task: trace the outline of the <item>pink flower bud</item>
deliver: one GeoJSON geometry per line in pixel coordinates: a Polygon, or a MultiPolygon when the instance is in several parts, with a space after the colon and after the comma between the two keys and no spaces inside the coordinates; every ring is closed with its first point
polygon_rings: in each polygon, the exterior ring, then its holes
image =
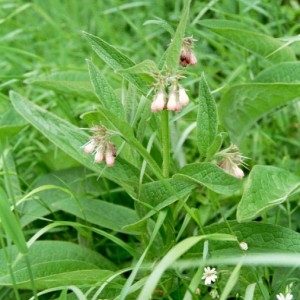
{"type": "Polygon", "coordinates": [[[191,49],[190,56],[190,60],[189,64],[192,66],[197,64],[197,59],[193,51],[191,49]]]}
{"type": "Polygon", "coordinates": [[[101,163],[104,159],[104,151],[103,147],[98,147],[98,149],[96,151],[94,158],[94,162],[97,163],[101,163]]]}
{"type": "Polygon", "coordinates": [[[158,91],[155,95],[153,101],[151,105],[151,111],[154,112],[160,111],[164,109],[165,108],[166,100],[166,95],[164,91],[162,90],[158,90],[158,91]]]}
{"type": "Polygon", "coordinates": [[[236,165],[233,165],[232,168],[232,175],[235,176],[235,177],[240,179],[244,177],[244,173],[243,170],[236,165]]]}
{"type": "Polygon", "coordinates": [[[189,98],[185,90],[182,86],[179,86],[178,95],[179,93],[179,102],[182,106],[186,106],[189,102],[189,98]]]}
{"type": "Polygon", "coordinates": [[[95,150],[96,144],[94,139],[91,139],[90,141],[86,143],[83,147],[85,153],[90,154],[95,150]]]}
{"type": "Polygon", "coordinates": [[[171,86],[168,99],[167,108],[168,110],[173,111],[178,111],[178,100],[177,102],[178,94],[175,86],[171,86]]]}
{"type": "Polygon", "coordinates": [[[108,167],[112,167],[114,165],[115,161],[116,153],[114,145],[111,143],[110,142],[107,146],[107,148],[105,154],[105,158],[106,164],[108,167]]]}

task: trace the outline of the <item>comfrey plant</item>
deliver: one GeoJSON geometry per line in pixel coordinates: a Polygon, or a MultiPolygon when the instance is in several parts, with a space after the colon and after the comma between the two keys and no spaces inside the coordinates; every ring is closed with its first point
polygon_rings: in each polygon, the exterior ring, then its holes
{"type": "MultiPolygon", "coordinates": [[[[276,222],[278,215],[297,210],[296,194],[299,188],[299,177],[284,169],[271,166],[245,164],[245,156],[249,151],[243,142],[250,127],[260,116],[279,103],[288,94],[299,95],[293,90],[294,86],[279,84],[271,97],[263,89],[267,83],[250,83],[234,86],[226,82],[226,90],[219,90],[220,95],[211,91],[205,74],[211,79],[209,72],[201,63],[200,42],[195,43],[194,37],[185,37],[189,29],[204,40],[205,34],[188,25],[190,1],[184,1],[181,19],[175,31],[170,29],[171,41],[158,62],[146,59],[137,64],[116,47],[87,32],[84,36],[95,52],[114,73],[114,81],[111,85],[109,69],[101,70],[90,60],[86,61],[93,90],[99,101],[95,110],[83,113],[82,118],[90,128],[90,135],[80,128],[50,113],[11,91],[11,100],[16,111],[47,137],[53,144],[64,152],[84,170],[74,177],[66,189],[68,177],[60,180],[59,197],[46,194],[37,199],[24,197],[14,206],[1,204],[0,214],[1,220],[7,221],[7,234],[18,247],[12,249],[9,242],[3,257],[12,257],[10,267],[4,275],[3,284],[40,291],[46,288],[45,293],[62,289],[61,298],[70,290],[83,299],[215,299],[293,299],[297,297],[297,269],[300,250],[299,233],[276,222]],[[18,213],[27,213],[32,218],[32,211],[39,212],[38,222],[49,222],[44,211],[48,206],[50,213],[60,209],[75,217],[73,222],[51,221],[27,242],[12,211],[18,207],[18,213]],[[78,231],[78,244],[53,240],[44,248],[45,241],[37,241],[41,235],[56,226],[71,227],[78,231]],[[115,88],[117,74],[121,79],[119,88],[115,88]],[[262,104],[257,94],[270,101],[262,104]],[[19,206],[29,199],[32,206],[19,206]],[[286,284],[291,288],[282,292],[286,284]],[[26,264],[30,269],[24,273],[26,264]],[[282,267],[291,269],[283,272],[282,267]]],[[[236,38],[236,44],[245,40],[245,31],[252,39],[249,45],[252,54],[257,40],[266,47],[258,47],[260,51],[271,48],[268,54],[280,52],[285,58],[287,46],[253,31],[240,30],[240,25],[222,20],[208,20],[200,23],[205,27],[222,34],[228,39],[236,38]]],[[[264,73],[260,76],[266,81],[268,77],[264,73]]],[[[273,81],[268,88],[276,86],[273,81]]],[[[22,222],[29,222],[27,217],[22,222]]]]}

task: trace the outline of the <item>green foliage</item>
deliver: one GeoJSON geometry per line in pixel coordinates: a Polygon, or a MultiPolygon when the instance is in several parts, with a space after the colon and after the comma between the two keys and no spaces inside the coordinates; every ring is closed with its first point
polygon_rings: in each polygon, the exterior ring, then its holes
{"type": "Polygon", "coordinates": [[[105,1],[89,1],[85,6],[76,1],[36,1],[25,4],[6,0],[0,3],[0,25],[3,30],[0,96],[0,255],[0,299],[172,299],[176,300],[213,299],[275,299],[279,293],[292,293],[295,300],[300,297],[299,270],[300,261],[299,204],[299,139],[300,112],[298,103],[300,91],[299,64],[296,59],[300,54],[296,3],[259,1],[254,3],[231,1],[164,1],[123,3],[119,0],[105,1]],[[185,90],[190,101],[171,110],[168,106],[172,89],[176,105],[183,99],[181,87],[185,90]],[[206,286],[203,273],[206,267],[215,268],[217,276],[206,286]],[[152,101],[158,97],[158,91],[165,93],[164,108],[152,109],[152,101]],[[199,64],[179,65],[183,54],[187,63],[194,52],[199,64]],[[188,48],[182,48],[186,36],[192,41],[188,48]]]}

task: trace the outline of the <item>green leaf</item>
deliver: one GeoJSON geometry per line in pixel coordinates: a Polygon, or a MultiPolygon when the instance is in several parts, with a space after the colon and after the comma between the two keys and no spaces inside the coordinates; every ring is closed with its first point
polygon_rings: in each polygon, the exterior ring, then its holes
{"type": "Polygon", "coordinates": [[[196,163],[188,165],[182,168],[179,173],[174,175],[174,179],[186,180],[187,181],[202,185],[213,191],[217,193],[224,194],[231,194],[238,190],[241,186],[241,180],[234,177],[230,175],[225,172],[219,167],[212,163],[205,162],[203,163],[196,163]]]}
{"type": "Polygon", "coordinates": [[[186,0],[185,3],[181,17],[180,22],[173,37],[170,45],[166,51],[163,58],[164,64],[166,69],[168,69],[174,72],[174,71],[178,70],[180,53],[183,41],[185,31],[189,15],[189,11],[190,5],[191,0],[186,0]]]}
{"type": "Polygon", "coordinates": [[[220,103],[219,112],[220,121],[227,129],[232,141],[237,144],[246,136],[249,129],[257,120],[267,113],[276,108],[298,98],[300,94],[300,84],[292,83],[252,83],[250,84],[243,84],[232,87],[224,96],[220,103]]]}
{"type": "Polygon", "coordinates": [[[262,166],[256,165],[251,171],[241,200],[237,209],[237,220],[240,222],[246,222],[258,216],[264,211],[282,203],[293,193],[300,187],[300,178],[283,169],[271,166],[262,166]]]}
{"type": "Polygon", "coordinates": [[[125,69],[119,70],[119,72],[126,72],[134,74],[140,74],[138,73],[153,75],[154,73],[158,73],[159,71],[157,64],[152,60],[147,59],[129,68],[125,69]]]}
{"type": "MultiPolygon", "coordinates": [[[[239,242],[246,242],[248,246],[247,254],[262,253],[275,253],[279,252],[284,253],[300,253],[300,233],[295,232],[295,231],[281,226],[257,222],[239,223],[235,221],[229,221],[229,222],[211,225],[204,228],[205,234],[222,233],[236,235],[239,242]]],[[[238,255],[243,256],[245,254],[235,242],[225,242],[222,244],[215,242],[210,242],[210,249],[213,256],[238,255]]]]}
{"type": "Polygon", "coordinates": [[[265,82],[272,83],[270,82],[298,83],[300,82],[299,73],[300,75],[300,62],[284,62],[272,66],[268,68],[260,73],[255,77],[254,82],[265,82]]]}
{"type": "Polygon", "coordinates": [[[230,21],[226,20],[204,20],[199,22],[199,24],[206,27],[210,30],[220,35],[226,39],[232,42],[236,45],[245,49],[257,55],[267,58],[276,63],[284,61],[295,61],[296,59],[295,54],[291,48],[285,47],[284,43],[279,40],[267,35],[247,29],[246,26],[239,22],[230,21]]]}
{"type": "Polygon", "coordinates": [[[0,224],[2,228],[3,228],[9,239],[10,239],[14,242],[17,247],[19,251],[19,252],[24,254],[28,252],[28,248],[27,247],[25,238],[20,225],[15,215],[11,210],[9,200],[4,190],[0,187],[0,224]]]}
{"type": "MultiPolygon", "coordinates": [[[[130,59],[114,47],[106,42],[100,38],[88,33],[84,32],[83,33],[85,37],[91,45],[96,54],[107,64],[111,67],[116,71],[120,69],[127,69],[132,67],[136,64],[130,59]]],[[[130,82],[135,86],[145,95],[148,93],[148,86],[146,82],[141,79],[141,77],[135,74],[127,73],[121,73],[124,79],[130,82]]]]}
{"type": "MultiPolygon", "coordinates": [[[[36,289],[44,289],[53,287],[71,285],[84,286],[88,284],[94,284],[98,282],[103,282],[114,273],[108,269],[115,269],[115,266],[108,260],[97,253],[72,243],[60,241],[37,241],[29,248],[28,257],[34,277],[34,281],[36,289]]],[[[20,256],[13,265],[14,278],[16,282],[16,286],[19,288],[31,289],[31,283],[24,256],[20,256]]],[[[14,261],[17,258],[18,252],[15,247],[10,247],[0,250],[0,286],[12,286],[13,283],[7,269],[7,262],[5,252],[8,252],[14,261]]]]}
{"type": "Polygon", "coordinates": [[[16,111],[54,144],[76,160],[85,166],[107,178],[118,183],[129,191],[133,192],[133,186],[139,181],[139,170],[125,161],[124,159],[117,157],[116,162],[113,168],[108,168],[103,164],[94,164],[92,155],[87,155],[81,148],[89,139],[88,135],[80,129],[40,107],[25,99],[18,94],[12,91],[10,95],[12,103],[16,111]]]}
{"type": "Polygon", "coordinates": [[[124,110],[121,101],[116,95],[114,91],[110,85],[109,84],[105,77],[93,63],[89,60],[87,60],[90,76],[92,84],[94,88],[96,94],[102,105],[113,114],[119,118],[124,119],[124,110]]]}
{"type": "Polygon", "coordinates": [[[71,71],[64,71],[62,72],[56,72],[49,75],[44,75],[32,80],[27,80],[26,83],[31,84],[65,94],[69,94],[82,97],[89,99],[95,99],[95,97],[91,83],[87,72],[71,71]]]}
{"type": "Polygon", "coordinates": [[[199,98],[199,102],[197,118],[197,142],[201,157],[207,157],[207,152],[210,147],[213,143],[216,137],[217,133],[217,127],[218,125],[216,104],[211,94],[204,75],[203,73],[200,79],[199,98]]]}

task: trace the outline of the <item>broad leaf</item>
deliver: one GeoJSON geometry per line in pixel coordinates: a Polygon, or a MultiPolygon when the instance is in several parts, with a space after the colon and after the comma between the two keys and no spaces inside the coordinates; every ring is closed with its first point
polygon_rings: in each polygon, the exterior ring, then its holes
{"type": "Polygon", "coordinates": [[[219,110],[220,122],[226,127],[233,142],[237,144],[245,137],[250,127],[261,117],[272,110],[280,106],[288,103],[298,98],[300,94],[300,84],[292,83],[252,83],[248,84],[243,84],[232,87],[224,96],[220,103],[219,110]]]}
{"type": "MultiPolygon", "coordinates": [[[[83,33],[85,37],[91,45],[96,54],[108,65],[116,71],[120,69],[127,69],[133,67],[135,64],[131,59],[126,56],[117,49],[100,38],[88,33],[84,32],[83,33]]],[[[145,96],[148,92],[148,86],[146,82],[141,79],[141,77],[136,74],[127,73],[123,71],[121,74],[126,80],[130,82],[139,89],[145,96]]]]}
{"type": "Polygon", "coordinates": [[[83,165],[109,179],[117,182],[127,189],[132,191],[133,183],[138,183],[139,174],[139,170],[122,159],[117,157],[116,162],[113,168],[108,168],[103,164],[94,164],[92,155],[87,155],[81,148],[89,139],[88,135],[80,129],[40,107],[25,99],[14,91],[10,93],[12,103],[16,111],[29,122],[44,135],[54,144],[83,165]]]}
{"type": "MultiPolygon", "coordinates": [[[[110,270],[115,269],[115,265],[99,254],[88,249],[69,242],[55,241],[37,241],[29,248],[28,257],[34,277],[34,284],[37,289],[44,289],[52,287],[71,285],[84,286],[87,284],[93,284],[104,281],[114,273],[110,270]]],[[[15,247],[10,247],[0,250],[0,286],[11,286],[14,284],[7,269],[7,253],[9,253],[13,264],[13,270],[15,283],[17,287],[30,289],[32,287],[26,263],[24,256],[17,259],[18,252],[15,247]]]]}
{"type": "Polygon", "coordinates": [[[175,174],[173,178],[191,182],[202,185],[206,187],[211,190],[221,194],[231,194],[238,190],[241,186],[241,180],[234,177],[230,175],[225,172],[219,167],[212,163],[204,162],[206,163],[196,163],[188,165],[182,168],[179,173],[175,174]]]}
{"type": "Polygon", "coordinates": [[[283,169],[271,166],[264,166],[256,165],[251,171],[241,200],[237,209],[237,220],[240,222],[246,222],[258,216],[264,211],[282,203],[293,193],[300,187],[300,178],[283,169]]]}
{"type": "Polygon", "coordinates": [[[247,29],[244,25],[239,22],[235,22],[226,20],[204,20],[199,22],[199,24],[206,27],[212,31],[220,35],[228,40],[232,42],[236,45],[245,49],[253,53],[269,59],[274,62],[291,61],[296,61],[295,55],[292,49],[284,46],[284,43],[279,40],[264,34],[247,29]]]}
{"type": "MultiPolygon", "coordinates": [[[[289,252],[294,253],[300,253],[300,234],[287,228],[275,225],[256,222],[243,223],[241,224],[235,221],[229,221],[229,222],[211,225],[203,228],[205,234],[221,233],[237,235],[236,236],[239,242],[246,242],[248,246],[247,254],[260,253],[289,252]]],[[[225,242],[222,244],[215,242],[210,242],[210,249],[213,256],[218,256],[237,255],[244,256],[245,253],[241,250],[238,244],[234,242],[225,242]]]]}
{"type": "Polygon", "coordinates": [[[89,99],[95,99],[95,94],[94,96],[93,88],[90,82],[89,77],[87,72],[69,71],[62,72],[58,72],[47,75],[41,76],[33,80],[26,81],[26,83],[32,84],[58,92],[65,94],[70,94],[76,96],[80,96],[89,99]]]}
{"type": "Polygon", "coordinates": [[[274,65],[258,74],[253,81],[258,82],[273,83],[277,82],[292,83],[299,83],[300,81],[300,76],[299,78],[300,70],[300,62],[285,62],[274,65]]]}
{"type": "Polygon", "coordinates": [[[96,94],[102,105],[114,115],[119,118],[124,119],[124,109],[122,105],[121,100],[116,95],[114,91],[108,82],[105,77],[93,63],[89,60],[87,61],[89,69],[90,77],[90,78],[96,94]]]}
{"type": "Polygon", "coordinates": [[[214,141],[216,137],[217,133],[217,128],[218,124],[216,104],[211,94],[204,75],[203,73],[200,80],[199,97],[199,102],[197,118],[197,141],[198,147],[201,157],[207,157],[207,152],[210,147],[214,141]]]}

